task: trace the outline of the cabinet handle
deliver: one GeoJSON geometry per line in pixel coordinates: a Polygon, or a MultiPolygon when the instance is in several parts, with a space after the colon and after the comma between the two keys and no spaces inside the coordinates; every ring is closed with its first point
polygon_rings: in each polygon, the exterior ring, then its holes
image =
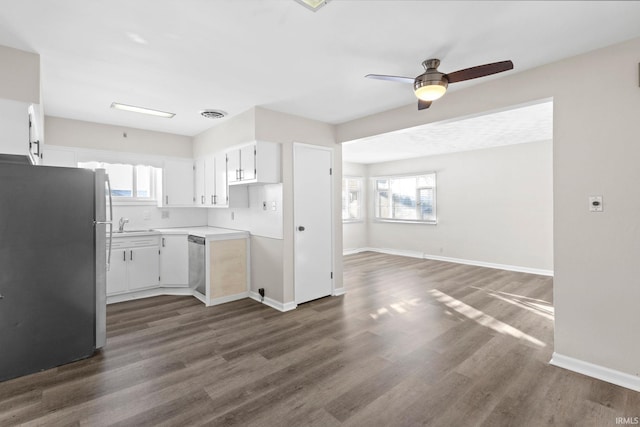
{"type": "Polygon", "coordinates": [[[240,170],[239,172],[239,169],[236,169],[235,172],[236,176],[236,180],[239,180],[240,179],[239,174],[240,170]]]}
{"type": "Polygon", "coordinates": [[[127,262],[126,261],[126,251],[127,250],[123,251],[123,261],[127,262]]]}
{"type": "Polygon", "coordinates": [[[165,239],[163,236],[162,241],[162,247],[165,247],[165,239]]]}
{"type": "Polygon", "coordinates": [[[169,205],[167,204],[169,204],[168,199],[169,201],[168,196],[169,195],[165,196],[165,204],[169,205]]]}
{"type": "Polygon", "coordinates": [[[242,169],[239,170],[240,174],[240,180],[243,180],[244,178],[244,170],[242,169]]]}
{"type": "Polygon", "coordinates": [[[132,262],[133,258],[133,252],[131,249],[130,254],[130,259],[132,262]]]}
{"type": "Polygon", "coordinates": [[[205,197],[203,194],[201,197],[201,204],[204,204],[205,202],[205,197]]]}
{"type": "Polygon", "coordinates": [[[213,195],[211,197],[211,204],[215,204],[215,197],[217,196],[213,195]]]}

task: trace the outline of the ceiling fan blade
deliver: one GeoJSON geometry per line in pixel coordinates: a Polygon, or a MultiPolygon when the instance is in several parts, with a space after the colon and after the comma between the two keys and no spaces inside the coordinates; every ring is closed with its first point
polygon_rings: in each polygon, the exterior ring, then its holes
{"type": "Polygon", "coordinates": [[[421,110],[429,108],[432,103],[432,101],[428,101],[418,100],[418,110],[421,110]]]}
{"type": "Polygon", "coordinates": [[[391,81],[403,83],[409,83],[413,84],[414,80],[414,78],[398,76],[384,75],[373,74],[369,74],[364,77],[374,79],[391,81]]]}
{"type": "Polygon", "coordinates": [[[513,63],[510,61],[504,61],[488,64],[473,67],[446,74],[446,77],[450,83],[452,83],[469,80],[494,74],[506,71],[513,69],[513,63]]]}

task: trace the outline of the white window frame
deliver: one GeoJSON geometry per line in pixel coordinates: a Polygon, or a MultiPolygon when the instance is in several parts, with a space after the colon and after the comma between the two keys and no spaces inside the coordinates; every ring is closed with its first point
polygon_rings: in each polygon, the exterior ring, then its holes
{"type": "Polygon", "coordinates": [[[436,225],[438,220],[437,213],[437,202],[436,198],[437,192],[437,173],[432,171],[402,175],[380,176],[372,177],[371,182],[373,197],[373,218],[375,222],[411,223],[436,225]],[[386,218],[381,218],[379,212],[379,198],[378,181],[385,180],[389,180],[389,198],[391,202],[390,208],[393,209],[393,193],[391,193],[391,180],[396,179],[416,178],[429,175],[433,175],[433,179],[434,185],[430,186],[416,186],[415,190],[416,210],[416,217],[420,217],[421,204],[419,198],[420,191],[426,189],[432,190],[433,194],[433,219],[424,220],[420,219],[386,218]]]}
{"type": "MultiPolygon", "coordinates": [[[[347,202],[346,197],[351,193],[342,194],[342,223],[355,223],[363,221],[363,198],[364,177],[360,176],[343,176],[342,181],[342,188],[345,189],[345,180],[348,181],[350,180],[358,182],[357,198],[358,204],[358,216],[355,218],[344,218],[345,208],[345,202],[347,202]]],[[[348,184],[347,189],[348,191],[348,184]]]]}
{"type": "Polygon", "coordinates": [[[112,195],[113,205],[157,205],[157,197],[158,185],[157,180],[159,179],[156,167],[150,165],[138,164],[134,164],[126,162],[113,162],[94,160],[95,161],[78,162],[77,166],[82,168],[81,164],[93,162],[99,163],[99,168],[103,168],[105,164],[112,165],[119,164],[132,166],[132,196],[120,196],[112,195]],[[137,192],[138,179],[136,166],[147,166],[152,168],[150,172],[150,197],[140,197],[134,196],[137,192]]]}

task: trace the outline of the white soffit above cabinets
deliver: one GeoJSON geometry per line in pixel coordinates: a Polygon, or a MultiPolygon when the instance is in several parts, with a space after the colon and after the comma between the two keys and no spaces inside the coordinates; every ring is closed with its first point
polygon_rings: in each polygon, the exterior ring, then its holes
{"type": "Polygon", "coordinates": [[[472,150],[509,145],[550,140],[553,138],[553,103],[549,101],[533,105],[457,120],[433,123],[344,143],[343,148],[343,161],[367,164],[472,150]]]}

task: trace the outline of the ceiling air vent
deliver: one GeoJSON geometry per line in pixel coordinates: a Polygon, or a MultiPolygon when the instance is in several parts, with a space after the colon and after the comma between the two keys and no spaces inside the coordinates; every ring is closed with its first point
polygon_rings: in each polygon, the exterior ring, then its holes
{"type": "Polygon", "coordinates": [[[218,119],[222,118],[226,116],[226,113],[222,111],[218,110],[203,110],[199,113],[204,117],[210,119],[218,119]]]}

